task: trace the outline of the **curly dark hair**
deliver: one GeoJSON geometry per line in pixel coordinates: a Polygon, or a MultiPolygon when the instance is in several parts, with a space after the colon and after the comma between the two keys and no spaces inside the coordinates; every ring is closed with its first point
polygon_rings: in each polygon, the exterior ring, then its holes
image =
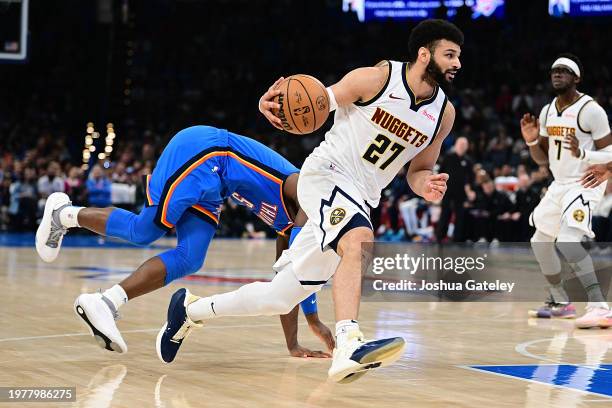
{"type": "Polygon", "coordinates": [[[559,58],[567,58],[573,61],[577,64],[580,71],[580,78],[584,77],[584,71],[583,66],[580,60],[576,55],[569,53],[562,53],[557,56],[555,60],[559,58]]]}
{"type": "Polygon", "coordinates": [[[408,42],[409,59],[411,63],[417,59],[418,51],[421,47],[426,47],[433,51],[437,42],[443,39],[448,40],[462,47],[464,40],[464,36],[462,31],[454,24],[444,20],[438,19],[429,19],[421,22],[412,29],[408,42]]]}

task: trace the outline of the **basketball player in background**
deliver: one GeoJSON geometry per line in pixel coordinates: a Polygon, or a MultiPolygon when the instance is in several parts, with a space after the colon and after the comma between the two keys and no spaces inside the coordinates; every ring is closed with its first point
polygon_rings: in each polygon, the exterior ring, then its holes
{"type": "Polygon", "coordinates": [[[561,276],[561,264],[557,252],[557,248],[573,270],[587,292],[588,302],[586,313],[575,321],[578,328],[605,327],[612,326],[612,318],[595,273],[592,258],[580,243],[584,236],[594,237],[591,227],[591,211],[602,198],[606,187],[605,182],[595,188],[586,188],[581,185],[581,179],[589,164],[607,163],[612,160],[612,137],[606,113],[590,96],[576,91],[584,72],[578,57],[571,54],[561,54],[551,66],[551,80],[553,89],[557,95],[550,104],[543,107],[538,120],[526,113],[520,121],[522,135],[535,162],[550,167],[554,180],[543,198],[531,215],[529,223],[537,229],[531,239],[533,251],[543,273],[549,282],[551,298],[540,309],[528,311],[531,317],[575,317],[576,312],[564,288],[561,276]]]}
{"type": "MultiPolygon", "coordinates": [[[[370,208],[378,206],[381,192],[408,162],[407,181],[415,193],[429,201],[438,201],[444,196],[448,174],[434,174],[432,170],[438,158],[442,142],[451,130],[455,116],[455,110],[445,93],[461,66],[459,59],[464,34],[454,25],[442,20],[426,20],[417,25],[411,33],[408,43],[410,62],[385,61],[373,67],[357,68],[327,89],[331,110],[336,110],[334,124],[324,140],[305,161],[298,184],[298,199],[309,219],[289,250],[285,251],[275,265],[278,275],[269,283],[257,282],[228,293],[198,299],[183,288],[174,294],[169,305],[167,321],[158,334],[157,352],[161,360],[168,363],[174,360],[184,336],[197,323],[224,316],[271,315],[285,312],[306,297],[318,291],[334,275],[333,292],[336,321],[336,346],[328,375],[333,381],[348,382],[359,378],[370,369],[393,363],[401,356],[406,343],[401,337],[370,341],[366,340],[357,322],[361,293],[361,274],[362,258],[368,258],[367,251],[362,251],[362,244],[375,240],[370,219],[370,208]]],[[[259,109],[275,127],[282,129],[282,121],[271,113],[280,107],[272,99],[280,93],[273,86],[261,97],[259,109]]]]}
{"type": "MultiPolygon", "coordinates": [[[[166,146],[151,176],[145,179],[146,204],[139,215],[119,208],[88,208],[72,206],[69,197],[62,193],[54,193],[47,199],[43,218],[36,234],[36,248],[43,261],[52,262],[58,256],[63,237],[69,228],[82,227],[101,235],[116,237],[138,245],[149,245],[175,227],[177,234],[177,246],[146,261],[126,279],[101,293],[80,294],[73,307],[102,348],[121,353],[127,352],[127,346],[115,322],[119,308],[130,300],[158,289],[177,279],[196,272],[202,267],[208,247],[216,231],[219,218],[219,209],[224,199],[228,197],[247,208],[278,232],[277,245],[277,259],[298,231],[298,227],[287,236],[295,221],[302,223],[306,219],[297,202],[298,169],[277,153],[254,140],[224,130],[206,126],[194,126],[178,132],[166,146]]],[[[330,357],[329,353],[308,350],[297,343],[297,323],[298,307],[280,317],[290,355],[301,357],[330,357]]],[[[331,332],[318,318],[315,297],[309,297],[302,304],[309,326],[331,351],[333,343],[331,332]]]]}

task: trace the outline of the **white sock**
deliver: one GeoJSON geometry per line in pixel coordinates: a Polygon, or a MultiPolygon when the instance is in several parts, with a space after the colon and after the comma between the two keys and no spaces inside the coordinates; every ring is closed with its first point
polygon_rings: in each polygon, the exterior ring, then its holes
{"type": "Polygon", "coordinates": [[[358,322],[354,320],[341,320],[336,323],[336,348],[339,348],[344,345],[348,341],[348,337],[351,332],[357,331],[361,330],[359,328],[358,322]]]}
{"type": "Polygon", "coordinates": [[[587,307],[590,308],[597,308],[610,309],[608,304],[606,303],[608,302],[593,302],[589,301],[587,304],[587,307]]]}
{"type": "Polygon", "coordinates": [[[60,221],[64,227],[68,228],[81,227],[78,223],[78,215],[79,211],[85,207],[68,206],[61,210],[59,215],[60,221]]]}
{"type": "Polygon", "coordinates": [[[119,285],[117,284],[103,292],[103,296],[109,299],[114,305],[117,310],[124,304],[128,302],[128,298],[126,293],[124,289],[119,285]]]}
{"type": "Polygon", "coordinates": [[[216,316],[214,308],[214,296],[202,298],[192,303],[187,306],[187,315],[191,320],[195,322],[205,320],[209,320],[215,318],[216,316]]]}

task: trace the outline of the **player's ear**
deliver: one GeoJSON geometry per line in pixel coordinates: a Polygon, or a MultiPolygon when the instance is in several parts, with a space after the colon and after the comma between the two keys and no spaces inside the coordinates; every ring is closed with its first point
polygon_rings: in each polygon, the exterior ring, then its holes
{"type": "Polygon", "coordinates": [[[431,57],[431,53],[429,49],[426,47],[420,47],[418,53],[418,59],[422,62],[427,65],[428,64],[431,57]]]}

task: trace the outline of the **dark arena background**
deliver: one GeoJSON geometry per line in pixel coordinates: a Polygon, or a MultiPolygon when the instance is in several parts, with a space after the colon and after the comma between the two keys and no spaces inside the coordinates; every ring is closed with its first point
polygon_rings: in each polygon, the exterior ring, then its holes
{"type": "MultiPolygon", "coordinates": [[[[534,162],[520,130],[523,114],[538,115],[555,96],[550,67],[562,52],[577,55],[582,67],[578,91],[591,96],[610,118],[612,107],[612,5],[608,0],[520,1],[237,0],[110,0],[82,1],[0,0],[0,362],[0,408],[46,397],[44,406],[73,407],[270,407],[612,407],[612,328],[612,313],[587,330],[575,323],[596,303],[602,308],[611,298],[608,293],[612,260],[612,184],[607,184],[603,198],[587,210],[593,234],[573,243],[592,258],[594,281],[577,271],[560,247],[555,250],[564,262],[561,283],[547,281],[529,243],[535,231],[529,218],[554,180],[550,167],[534,162]],[[381,193],[380,205],[370,212],[376,244],[388,250],[444,255],[450,249],[487,252],[493,279],[512,280],[514,271],[537,292],[497,299],[437,295],[406,300],[362,299],[359,322],[367,338],[402,336],[408,344],[400,360],[351,384],[337,384],[327,379],[331,358],[302,357],[287,348],[278,316],[220,318],[193,332],[174,364],[164,366],[156,356],[156,334],[164,322],[170,297],[181,286],[202,297],[237,289],[244,284],[274,278],[276,232],[236,199],[226,199],[219,210],[219,224],[201,269],[129,303],[116,323],[129,347],[127,355],[101,349],[71,308],[78,294],[103,291],[126,278],[146,260],[178,245],[175,230],[149,245],[139,246],[76,227],[64,237],[60,254],[52,264],[38,257],[34,238],[43,218],[47,198],[53,193],[66,192],[75,207],[117,207],[139,214],[149,199],[145,185],[166,145],[178,131],[194,125],[213,126],[255,139],[300,167],[334,123],[334,113],[317,131],[300,137],[274,128],[258,110],[259,99],[279,77],[308,73],[329,87],[355,68],[373,66],[383,60],[407,61],[410,31],[428,17],[454,22],[466,36],[460,55],[461,66],[448,97],[457,112],[453,127],[443,144],[434,172],[450,174],[445,198],[431,203],[413,192],[406,180],[407,164],[381,193]],[[564,281],[575,302],[575,314],[531,315],[564,281]],[[22,392],[51,388],[72,391],[53,396],[22,392]]],[[[334,306],[331,279],[318,294],[318,317],[334,332],[334,306]]],[[[307,349],[331,352],[312,332],[301,310],[298,319],[298,343],[307,349]]],[[[427,278],[437,280],[447,275],[438,270],[427,278]]],[[[376,278],[364,273],[363,288],[376,278]]],[[[558,297],[547,306],[560,309],[558,297]]],[[[394,280],[406,278],[396,270],[394,280]]]]}

